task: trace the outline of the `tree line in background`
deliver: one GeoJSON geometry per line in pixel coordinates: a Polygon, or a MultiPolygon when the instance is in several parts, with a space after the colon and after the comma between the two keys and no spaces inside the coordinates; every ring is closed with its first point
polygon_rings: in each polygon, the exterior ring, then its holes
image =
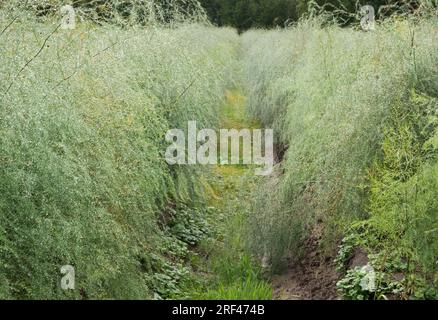
{"type": "Polygon", "coordinates": [[[59,4],[71,4],[75,7],[94,12],[98,16],[98,20],[106,19],[116,11],[126,18],[130,16],[135,6],[137,17],[142,18],[147,14],[141,10],[145,6],[161,12],[161,19],[165,21],[175,17],[175,10],[184,15],[195,11],[204,9],[212,23],[218,26],[230,26],[242,31],[252,28],[262,28],[283,27],[296,21],[301,17],[312,11],[316,13],[322,11],[331,12],[341,25],[347,25],[357,20],[359,8],[365,5],[370,5],[374,7],[377,18],[388,16],[396,12],[416,12],[424,6],[437,6],[438,0],[197,0],[73,0],[69,1],[59,0],[39,0],[37,6],[40,14],[44,15],[49,12],[57,10],[59,4]]]}
{"type": "Polygon", "coordinates": [[[212,22],[220,26],[232,26],[242,30],[248,29],[252,27],[266,27],[281,26],[290,21],[296,21],[303,12],[297,7],[298,1],[294,0],[201,0],[200,2],[206,10],[212,22]]]}
{"type": "Polygon", "coordinates": [[[297,20],[314,8],[323,8],[327,11],[334,13],[341,23],[350,23],[352,20],[352,15],[356,13],[361,6],[370,5],[374,7],[376,15],[384,16],[392,13],[397,10],[414,11],[419,8],[422,2],[436,3],[436,1],[410,0],[199,0],[204,7],[213,23],[220,26],[233,26],[240,30],[244,30],[255,27],[281,27],[297,20]],[[383,9],[379,13],[379,8],[383,9]]]}

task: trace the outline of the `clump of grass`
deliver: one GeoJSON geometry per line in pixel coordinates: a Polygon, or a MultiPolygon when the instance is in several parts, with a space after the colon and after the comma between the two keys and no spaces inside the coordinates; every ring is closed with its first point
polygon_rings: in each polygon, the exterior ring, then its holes
{"type": "Polygon", "coordinates": [[[272,287],[268,283],[259,281],[255,281],[251,279],[247,279],[240,282],[234,283],[229,286],[220,285],[218,289],[214,290],[210,290],[200,297],[203,299],[210,300],[272,300],[272,287]]]}

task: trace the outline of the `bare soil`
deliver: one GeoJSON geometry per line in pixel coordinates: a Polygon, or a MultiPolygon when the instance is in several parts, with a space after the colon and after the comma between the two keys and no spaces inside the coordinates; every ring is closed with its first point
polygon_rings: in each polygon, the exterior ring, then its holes
{"type": "Polygon", "coordinates": [[[288,265],[287,270],[284,274],[274,277],[273,281],[274,293],[274,299],[281,300],[336,300],[340,299],[336,289],[336,284],[339,279],[339,275],[336,271],[335,263],[333,262],[335,257],[328,256],[322,253],[319,248],[320,237],[319,232],[315,232],[305,243],[305,253],[302,259],[298,262],[294,261],[290,259],[288,265]]]}

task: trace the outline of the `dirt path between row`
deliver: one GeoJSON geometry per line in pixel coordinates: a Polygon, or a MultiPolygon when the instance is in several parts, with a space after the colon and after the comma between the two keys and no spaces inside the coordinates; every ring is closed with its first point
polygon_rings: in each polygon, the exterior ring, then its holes
{"type": "MultiPolygon", "coordinates": [[[[305,244],[305,254],[303,259],[299,263],[295,263],[290,259],[285,273],[281,275],[273,277],[271,284],[273,289],[273,298],[279,300],[307,300],[316,299],[333,300],[338,299],[336,287],[336,283],[339,277],[335,270],[334,257],[327,257],[320,253],[319,246],[321,240],[322,226],[317,226],[305,244]]],[[[259,125],[250,121],[244,111],[245,101],[245,97],[237,90],[230,90],[225,93],[227,103],[222,110],[222,126],[225,128],[233,128],[237,129],[258,127],[259,125]]],[[[229,167],[218,166],[217,171],[220,177],[221,176],[228,186],[235,186],[236,182],[240,181],[239,177],[243,176],[247,169],[240,166],[227,166],[229,167]]],[[[227,192],[237,193],[236,191],[227,190],[227,192]]],[[[244,188],[250,187],[245,184],[244,188]]]]}
{"type": "Polygon", "coordinates": [[[302,260],[298,263],[290,259],[288,264],[287,271],[283,274],[273,278],[274,299],[279,300],[338,300],[339,298],[336,288],[336,284],[339,279],[339,275],[336,271],[334,257],[327,256],[321,253],[319,244],[321,239],[320,232],[315,231],[305,243],[305,254],[302,260]]]}

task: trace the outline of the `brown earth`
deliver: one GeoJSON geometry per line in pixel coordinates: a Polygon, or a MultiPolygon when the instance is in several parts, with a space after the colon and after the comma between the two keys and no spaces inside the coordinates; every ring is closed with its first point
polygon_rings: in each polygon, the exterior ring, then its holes
{"type": "Polygon", "coordinates": [[[274,277],[273,281],[274,293],[274,299],[281,300],[338,300],[339,296],[336,289],[336,284],[339,279],[339,275],[336,271],[335,263],[333,262],[335,257],[328,256],[322,253],[319,248],[320,237],[319,232],[315,232],[305,243],[305,253],[299,262],[289,259],[287,270],[284,274],[274,277]]]}

